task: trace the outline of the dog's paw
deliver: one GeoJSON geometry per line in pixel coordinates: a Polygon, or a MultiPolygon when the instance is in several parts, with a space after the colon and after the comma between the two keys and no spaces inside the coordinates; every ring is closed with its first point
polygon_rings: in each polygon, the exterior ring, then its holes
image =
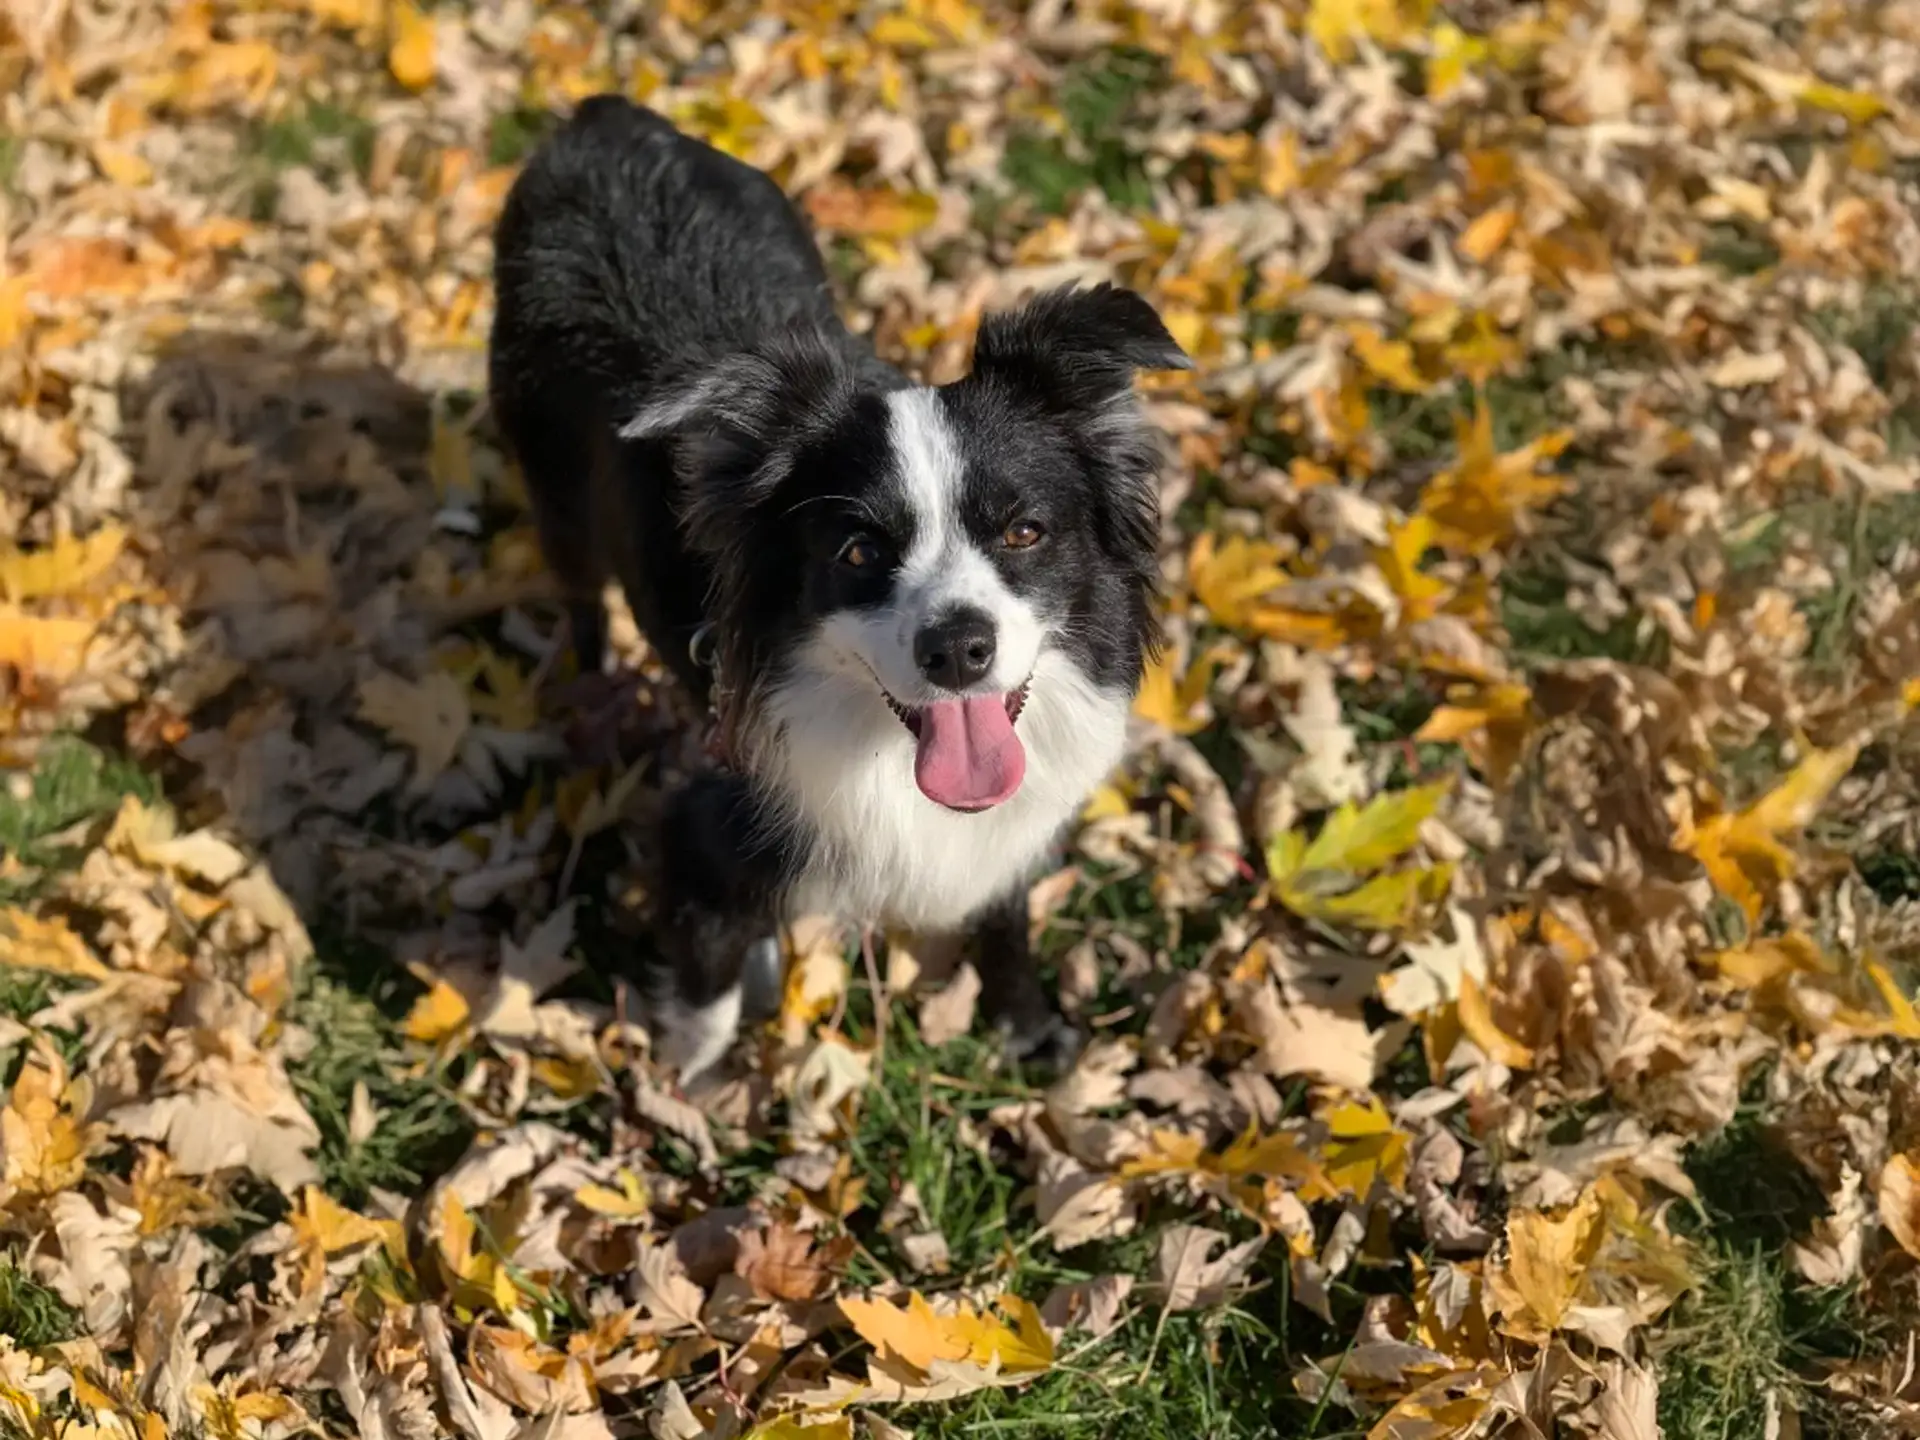
{"type": "Polygon", "coordinates": [[[998,1026],[1007,1055],[1023,1066],[1050,1073],[1064,1073],[1071,1068],[1085,1044],[1086,1038],[1082,1031],[1058,1013],[1049,1011],[1020,1023],[1004,1022],[998,1026]]]}

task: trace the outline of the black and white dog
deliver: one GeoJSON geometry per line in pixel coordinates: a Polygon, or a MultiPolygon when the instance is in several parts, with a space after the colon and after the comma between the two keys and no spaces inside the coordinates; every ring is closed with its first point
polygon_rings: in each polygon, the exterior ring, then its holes
{"type": "Polygon", "coordinates": [[[713,702],[732,765],[695,781],[666,807],[659,943],[668,964],[652,994],[659,1052],[690,1077],[723,1055],[740,1020],[743,964],[785,916],[821,912],[928,934],[972,932],[986,1011],[1027,1054],[1067,1035],[1034,972],[1027,944],[1026,888],[1091,791],[1120,761],[1130,704],[1156,633],[1159,444],[1132,391],[1135,371],[1190,365],[1146,301],[1112,286],[1054,292],[981,323],[971,375],[939,389],[913,385],[840,324],[817,246],[789,201],[768,176],[678,132],[664,118],[613,95],[593,98],[528,162],[498,226],[490,402],[528,483],[549,565],[567,591],[582,669],[600,668],[606,630],[599,589],[616,576],[643,631],[696,695],[713,702]],[[712,639],[711,673],[694,638],[712,639]]]}

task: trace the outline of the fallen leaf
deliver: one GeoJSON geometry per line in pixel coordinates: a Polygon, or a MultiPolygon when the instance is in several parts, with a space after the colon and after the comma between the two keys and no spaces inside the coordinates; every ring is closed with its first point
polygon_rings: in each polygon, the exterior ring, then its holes
{"type": "Polygon", "coordinates": [[[941,991],[922,1000],[919,1011],[919,1027],[922,1040],[929,1046],[944,1045],[968,1032],[972,1026],[981,987],[980,975],[970,963],[963,963],[957,973],[941,991]]]}
{"type": "Polygon", "coordinates": [[[112,972],[96,958],[85,942],[61,916],[54,915],[43,918],[17,907],[0,908],[0,965],[99,981],[107,978],[112,972]]]}
{"type": "Polygon", "coordinates": [[[1168,1311],[1176,1313],[1225,1305],[1246,1282],[1248,1273],[1267,1240],[1262,1235],[1226,1249],[1215,1258],[1215,1252],[1228,1244],[1228,1236],[1201,1226],[1181,1224],[1169,1227],[1161,1235],[1152,1268],[1151,1283],[1168,1311]]]}
{"type": "Polygon", "coordinates": [[[0,547],[0,598],[15,603],[73,595],[86,590],[111,568],[125,549],[128,534],[123,527],[111,524],[84,539],[64,538],[42,549],[28,552],[0,547]]]}
{"type": "Polygon", "coordinates": [[[423,90],[434,81],[436,68],[436,44],[435,21],[410,0],[391,0],[389,11],[392,32],[388,58],[389,69],[398,82],[411,91],[423,90]]]}

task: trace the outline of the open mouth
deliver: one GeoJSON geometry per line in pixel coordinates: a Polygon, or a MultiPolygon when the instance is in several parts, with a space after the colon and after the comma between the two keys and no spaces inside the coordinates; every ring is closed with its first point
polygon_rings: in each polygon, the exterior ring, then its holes
{"type": "Polygon", "coordinates": [[[1026,755],[1014,725],[1026,705],[1032,677],[1014,691],[943,699],[918,706],[905,706],[881,685],[880,692],[891,710],[916,741],[915,781],[923,796],[948,809],[969,814],[989,809],[1013,797],[1024,779],[1026,755]]]}
{"type": "MultiPolygon", "coordinates": [[[[908,707],[898,700],[881,685],[880,692],[888,707],[908,730],[917,738],[922,734],[925,710],[920,707],[908,707]]],[[[1032,682],[1030,677],[1018,689],[1004,694],[1002,698],[1010,725],[1017,721],[1027,701],[1032,682]]]]}

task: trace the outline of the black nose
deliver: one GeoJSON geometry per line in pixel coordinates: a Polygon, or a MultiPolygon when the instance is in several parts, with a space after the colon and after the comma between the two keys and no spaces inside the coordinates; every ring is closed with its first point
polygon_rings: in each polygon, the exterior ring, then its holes
{"type": "Polygon", "coordinates": [[[965,689],[979,682],[992,667],[995,656],[996,637],[992,621],[981,612],[968,610],[921,629],[914,640],[915,660],[926,679],[934,685],[953,690],[965,689]]]}

